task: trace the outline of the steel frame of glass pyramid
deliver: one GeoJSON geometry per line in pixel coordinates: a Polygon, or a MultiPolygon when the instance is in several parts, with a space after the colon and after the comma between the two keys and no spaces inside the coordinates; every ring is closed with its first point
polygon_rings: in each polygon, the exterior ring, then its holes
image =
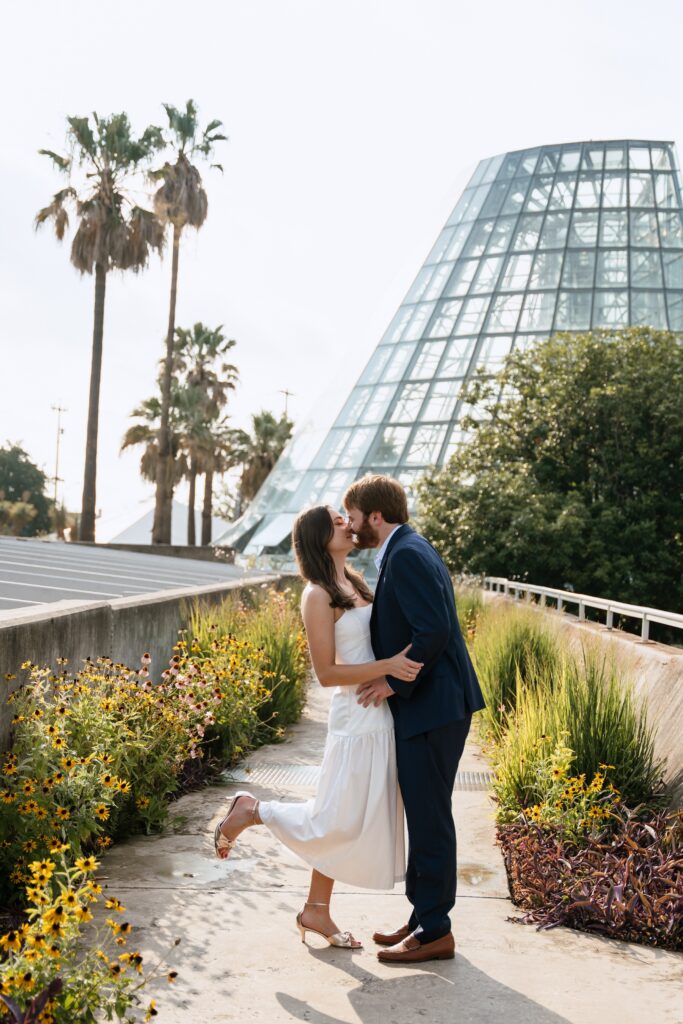
{"type": "Polygon", "coordinates": [[[462,389],[478,368],[495,374],[508,354],[556,332],[639,325],[683,331],[683,219],[681,181],[674,143],[615,139],[546,146],[501,154],[480,162],[398,310],[332,425],[309,422],[300,427],[246,513],[217,540],[246,554],[267,556],[271,564],[286,561],[292,522],[302,507],[320,503],[338,506],[347,485],[367,472],[388,473],[410,489],[429,466],[442,466],[465,436],[459,420],[467,413],[478,413],[464,404],[462,389]]]}

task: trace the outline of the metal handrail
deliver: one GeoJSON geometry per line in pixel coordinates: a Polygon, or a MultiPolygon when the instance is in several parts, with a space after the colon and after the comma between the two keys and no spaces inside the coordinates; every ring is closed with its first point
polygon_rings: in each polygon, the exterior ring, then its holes
{"type": "Polygon", "coordinates": [[[641,640],[646,644],[649,640],[649,623],[654,622],[674,628],[683,630],[683,615],[658,609],[624,603],[575,592],[528,584],[501,577],[484,577],[484,588],[492,592],[501,593],[519,600],[523,595],[527,601],[533,596],[539,597],[539,605],[545,608],[548,598],[557,601],[557,610],[562,612],[564,604],[578,604],[578,617],[580,621],[585,621],[586,608],[606,611],[606,629],[613,630],[614,614],[642,621],[641,640]]]}

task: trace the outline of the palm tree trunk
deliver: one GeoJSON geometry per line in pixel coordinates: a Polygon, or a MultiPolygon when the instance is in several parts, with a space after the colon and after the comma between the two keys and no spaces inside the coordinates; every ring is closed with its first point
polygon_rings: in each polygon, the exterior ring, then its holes
{"type": "Polygon", "coordinates": [[[103,329],[107,270],[104,264],[97,263],[95,267],[95,295],[94,318],[89,398],[82,507],[79,534],[79,540],[94,542],[95,538],[97,447],[98,437],[99,404],[103,342],[103,329]]]}
{"type": "Polygon", "coordinates": [[[171,389],[173,361],[173,345],[175,326],[180,236],[182,230],[174,224],[173,230],[171,287],[165,361],[162,385],[162,397],[158,449],[158,458],[156,480],[156,497],[152,543],[171,543],[171,525],[173,482],[173,460],[171,448],[170,419],[171,389]]]}
{"type": "Polygon", "coordinates": [[[212,538],[212,500],[213,470],[207,470],[205,474],[205,480],[204,495],[202,513],[202,531],[201,542],[202,546],[210,545],[212,538]]]}
{"type": "Polygon", "coordinates": [[[190,546],[196,546],[195,510],[196,478],[197,474],[197,467],[196,460],[192,459],[190,465],[189,487],[188,508],[188,520],[187,543],[190,546]]]}

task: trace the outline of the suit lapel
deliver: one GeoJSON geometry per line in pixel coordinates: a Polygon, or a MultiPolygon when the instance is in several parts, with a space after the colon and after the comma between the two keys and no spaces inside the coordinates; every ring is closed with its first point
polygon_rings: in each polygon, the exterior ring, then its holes
{"type": "MultiPolygon", "coordinates": [[[[383,557],[379,573],[375,590],[375,595],[379,594],[379,588],[389,559],[389,555],[399,538],[410,532],[414,532],[408,524],[403,524],[394,532],[389,541],[383,557]]],[[[376,616],[376,608],[377,602],[374,600],[371,615],[371,627],[376,616]]]]}

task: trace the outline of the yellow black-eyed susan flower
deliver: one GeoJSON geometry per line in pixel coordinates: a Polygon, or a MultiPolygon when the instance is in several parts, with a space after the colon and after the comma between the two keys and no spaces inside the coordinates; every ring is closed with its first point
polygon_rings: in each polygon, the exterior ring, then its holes
{"type": "Polygon", "coordinates": [[[99,862],[92,856],[77,858],[75,864],[80,872],[85,873],[94,872],[99,866],[99,862]]]}

